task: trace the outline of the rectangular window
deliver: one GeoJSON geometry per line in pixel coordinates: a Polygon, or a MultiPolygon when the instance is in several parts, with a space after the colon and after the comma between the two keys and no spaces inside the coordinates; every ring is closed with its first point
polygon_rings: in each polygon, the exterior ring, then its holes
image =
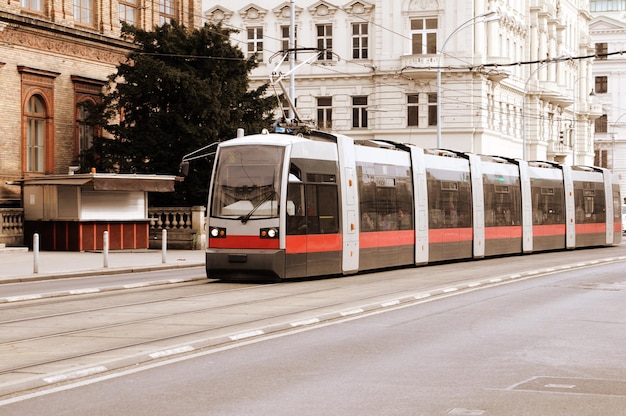
{"type": "Polygon", "coordinates": [[[621,11],[626,11],[626,0],[590,0],[589,5],[589,10],[592,12],[621,11]]]}
{"type": "Polygon", "coordinates": [[[595,49],[596,59],[603,60],[607,59],[608,48],[608,44],[606,43],[595,43],[595,49]]]}
{"type": "Polygon", "coordinates": [[[428,126],[436,126],[437,124],[437,110],[438,112],[437,103],[437,93],[428,93],[428,126]]]}
{"type": "Polygon", "coordinates": [[[320,60],[332,60],[332,46],[333,48],[332,39],[332,24],[322,24],[320,25],[316,25],[317,35],[317,47],[320,51],[325,50],[324,54],[320,58],[320,60]]]}
{"type": "Polygon", "coordinates": [[[595,93],[607,93],[608,91],[608,77],[606,76],[596,76],[595,79],[595,93]]]}
{"type": "Polygon", "coordinates": [[[257,55],[257,59],[260,63],[263,59],[263,28],[259,27],[253,27],[247,29],[247,56],[249,57],[256,54],[257,55]]]}
{"type": "Polygon", "coordinates": [[[90,113],[83,107],[78,107],[78,119],[76,120],[78,127],[78,134],[79,154],[91,148],[93,144],[94,132],[94,126],[87,122],[87,119],[90,113]]]}
{"type": "Polygon", "coordinates": [[[352,128],[368,128],[368,115],[367,111],[368,97],[366,96],[356,96],[352,98],[352,128]]]}
{"type": "Polygon", "coordinates": [[[438,22],[437,18],[415,18],[411,20],[412,55],[432,54],[436,54],[437,48],[437,32],[438,22]]]}
{"type": "Polygon", "coordinates": [[[44,0],[21,0],[21,7],[30,11],[40,12],[44,12],[44,0]]]}
{"type": "Polygon", "coordinates": [[[318,128],[323,129],[332,129],[332,97],[317,97],[317,120],[318,128]]]}
{"type": "Polygon", "coordinates": [[[413,126],[417,127],[419,124],[419,94],[408,94],[407,97],[407,121],[408,119],[407,126],[413,126]]]}
{"type": "Polygon", "coordinates": [[[74,20],[82,24],[88,25],[92,25],[94,20],[94,15],[93,17],[94,10],[92,0],[73,0],[73,6],[74,20]]]}
{"type": "Polygon", "coordinates": [[[368,23],[352,23],[352,59],[368,59],[368,23]]]}
{"type": "Polygon", "coordinates": [[[137,13],[138,9],[137,4],[137,0],[119,0],[119,15],[120,21],[123,21],[131,25],[135,25],[137,22],[137,13]]]}
{"type": "MultiPolygon", "coordinates": [[[[282,40],[282,50],[284,51],[289,49],[290,31],[290,26],[288,25],[286,26],[281,26],[282,40]]],[[[297,33],[297,25],[294,31],[294,48],[297,48],[297,38],[295,37],[295,33],[297,33]]],[[[294,52],[294,57],[296,61],[297,59],[297,52],[294,52]]],[[[285,61],[289,61],[290,57],[288,55],[285,61]]]]}
{"type": "Polygon", "coordinates": [[[28,119],[26,132],[27,138],[27,159],[26,171],[31,172],[45,172],[45,164],[44,160],[45,154],[45,120],[34,119],[28,119]]]}
{"type": "Polygon", "coordinates": [[[607,133],[608,122],[608,118],[606,114],[602,115],[602,116],[595,120],[595,133],[607,133]]]}
{"type": "Polygon", "coordinates": [[[159,24],[162,25],[166,23],[171,23],[171,20],[175,20],[176,6],[174,0],[159,0],[159,24]]]}
{"type": "Polygon", "coordinates": [[[609,168],[608,163],[608,150],[596,150],[595,152],[594,161],[594,165],[596,166],[605,168],[609,168]]]}

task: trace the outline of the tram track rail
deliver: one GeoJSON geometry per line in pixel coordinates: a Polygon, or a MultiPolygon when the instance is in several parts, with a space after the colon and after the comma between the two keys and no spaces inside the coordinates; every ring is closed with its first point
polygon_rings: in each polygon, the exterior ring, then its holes
{"type": "MultiPolygon", "coordinates": [[[[153,316],[136,319],[128,319],[118,322],[101,325],[92,325],[61,331],[49,331],[35,336],[8,338],[4,335],[0,339],[0,352],[10,346],[15,354],[20,354],[20,344],[35,343],[53,339],[72,337],[79,335],[97,339],[103,331],[111,329],[129,327],[145,324],[156,323],[164,319],[185,321],[186,317],[202,313],[209,313],[235,307],[257,307],[261,305],[291,298],[295,295],[292,292],[273,296],[262,296],[258,299],[243,301],[236,299],[230,302],[222,302],[218,305],[198,308],[187,309],[172,313],[161,313],[153,316]]],[[[140,341],[117,344],[110,347],[85,350],[79,353],[61,355],[53,358],[29,362],[21,365],[0,366],[0,376],[43,366],[114,351],[119,351],[139,346],[148,346],[154,344],[217,331],[234,333],[241,324],[252,325],[268,320],[266,316],[262,316],[257,319],[252,319],[248,316],[244,321],[239,321],[229,325],[207,326],[195,330],[179,331],[166,336],[152,337],[140,341]]],[[[177,302],[192,299],[198,300],[252,289],[267,288],[272,285],[260,285],[243,289],[223,290],[207,293],[178,296],[163,297],[156,300],[122,303],[112,306],[81,309],[0,321],[0,333],[6,334],[11,332],[11,325],[23,325],[50,321],[47,326],[54,327],[56,320],[78,319],[94,313],[115,313],[126,308],[151,306],[158,307],[167,302],[177,302]]],[[[324,308],[339,306],[344,302],[337,302],[303,309],[299,307],[297,313],[313,314],[324,308]]],[[[298,292],[298,296],[318,295],[336,288],[326,288],[298,292]]],[[[286,319],[295,312],[291,312],[272,317],[276,319],[286,319]]],[[[89,295],[81,302],[90,302],[94,295],[89,295]]],[[[393,295],[393,292],[381,294],[387,296],[393,295]]],[[[22,305],[23,309],[28,309],[27,305],[22,305]]]]}

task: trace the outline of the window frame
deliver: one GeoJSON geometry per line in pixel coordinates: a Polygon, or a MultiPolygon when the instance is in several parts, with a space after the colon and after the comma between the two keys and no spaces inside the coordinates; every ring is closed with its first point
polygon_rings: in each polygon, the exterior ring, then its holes
{"type": "Polygon", "coordinates": [[[332,96],[322,96],[317,98],[316,108],[317,118],[317,122],[318,128],[323,129],[332,129],[332,96]]]}
{"type": "Polygon", "coordinates": [[[601,60],[605,60],[609,57],[607,56],[608,50],[608,43],[604,42],[598,42],[594,44],[595,48],[595,51],[596,59],[601,60]]]}
{"type": "Polygon", "coordinates": [[[419,93],[413,93],[411,94],[407,94],[407,127],[419,127],[419,114],[420,116],[419,107],[419,93]]]}
{"type": "Polygon", "coordinates": [[[437,54],[438,35],[439,25],[439,20],[437,16],[424,16],[422,17],[412,17],[409,19],[409,23],[411,39],[411,55],[433,55],[437,54]],[[429,23],[434,22],[436,27],[429,27],[429,23]]]}
{"type": "Polygon", "coordinates": [[[170,24],[172,20],[176,20],[176,16],[178,11],[178,5],[176,0],[159,0],[157,5],[158,11],[159,21],[159,25],[170,24]]]}
{"type": "Polygon", "coordinates": [[[595,76],[594,81],[594,93],[600,94],[607,93],[608,93],[608,76],[595,76]]]}
{"type": "Polygon", "coordinates": [[[352,59],[369,59],[369,23],[365,22],[354,22],[351,24],[352,32],[352,59]]]}
{"type": "Polygon", "coordinates": [[[73,17],[75,22],[80,25],[87,26],[94,26],[96,21],[96,5],[94,0],[73,0],[73,17]]]}
{"type": "Polygon", "coordinates": [[[607,133],[608,131],[608,116],[607,114],[603,114],[603,115],[596,119],[594,125],[594,132],[597,133],[607,133]]]}
{"type": "Polygon", "coordinates": [[[360,96],[352,96],[352,127],[354,128],[363,129],[368,128],[368,113],[367,109],[368,103],[368,96],[358,95],[360,96]]]}
{"type": "Polygon", "coordinates": [[[119,16],[119,20],[132,25],[136,25],[139,20],[139,4],[138,0],[119,0],[118,5],[119,16]],[[130,14],[133,18],[127,18],[130,14]]]}
{"type": "Polygon", "coordinates": [[[55,141],[54,118],[54,81],[61,73],[32,68],[19,65],[17,69],[21,77],[21,111],[22,159],[22,170],[26,176],[31,173],[37,174],[42,173],[52,173],[54,169],[54,155],[55,141]],[[45,109],[44,138],[44,156],[43,169],[40,171],[31,171],[27,160],[28,136],[28,124],[29,114],[27,108],[30,98],[35,95],[40,96],[45,109]]]}
{"type": "Polygon", "coordinates": [[[256,55],[258,62],[263,61],[264,39],[264,32],[262,26],[247,26],[246,29],[246,44],[247,46],[246,55],[248,58],[256,55]]]}
{"type": "Polygon", "coordinates": [[[20,5],[22,9],[33,13],[44,14],[46,11],[46,0],[20,0],[20,5]]]}
{"type": "Polygon", "coordinates": [[[325,52],[317,60],[324,61],[329,61],[333,59],[332,49],[333,47],[333,27],[332,23],[319,23],[315,25],[316,31],[316,43],[319,50],[325,52]]]}

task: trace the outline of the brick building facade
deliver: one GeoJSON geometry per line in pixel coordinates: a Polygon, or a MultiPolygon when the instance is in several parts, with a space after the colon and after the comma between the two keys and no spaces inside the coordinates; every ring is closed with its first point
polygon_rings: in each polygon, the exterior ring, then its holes
{"type": "Polygon", "coordinates": [[[201,24],[201,0],[159,0],[152,2],[141,0],[0,0],[0,155],[0,206],[16,206],[20,200],[20,187],[11,183],[26,178],[48,174],[67,173],[82,147],[89,146],[93,131],[80,121],[85,117],[77,109],[77,103],[87,100],[96,100],[107,78],[132,48],[132,44],[120,37],[121,19],[147,30],[174,19],[188,27],[198,28],[201,24]]]}

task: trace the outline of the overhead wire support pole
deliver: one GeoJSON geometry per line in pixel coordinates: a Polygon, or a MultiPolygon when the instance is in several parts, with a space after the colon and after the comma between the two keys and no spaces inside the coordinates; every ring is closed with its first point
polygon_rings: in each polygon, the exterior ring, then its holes
{"type": "MultiPolygon", "coordinates": [[[[294,0],[290,0],[290,17],[289,40],[289,51],[290,73],[290,81],[289,96],[291,100],[295,100],[295,70],[294,72],[295,64],[295,5],[294,0]]],[[[289,119],[293,120],[295,116],[295,102],[293,102],[293,109],[290,105],[289,112],[289,119]]]]}

